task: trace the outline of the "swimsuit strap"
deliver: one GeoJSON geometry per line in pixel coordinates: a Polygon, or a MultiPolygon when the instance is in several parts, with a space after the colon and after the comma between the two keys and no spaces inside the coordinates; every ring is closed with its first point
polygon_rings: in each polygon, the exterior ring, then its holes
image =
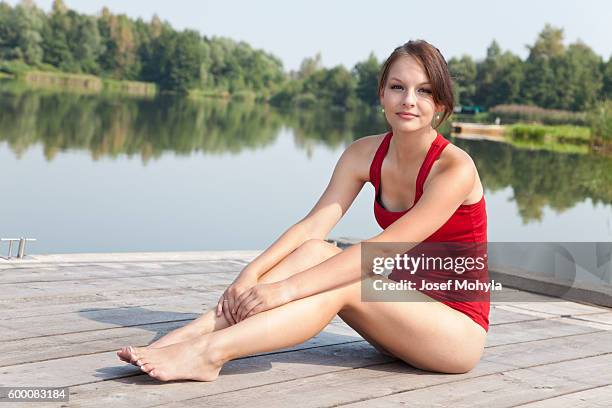
{"type": "Polygon", "coordinates": [[[380,175],[381,171],[382,163],[386,154],[388,150],[392,135],[392,132],[388,132],[383,139],[378,148],[372,161],[370,168],[370,181],[374,187],[377,192],[380,184],[380,175]]]}
{"type": "Polygon", "coordinates": [[[421,166],[417,177],[416,184],[415,203],[420,198],[423,193],[423,189],[424,183],[434,163],[439,157],[444,149],[450,142],[443,137],[439,132],[436,138],[429,149],[425,158],[421,166]]]}

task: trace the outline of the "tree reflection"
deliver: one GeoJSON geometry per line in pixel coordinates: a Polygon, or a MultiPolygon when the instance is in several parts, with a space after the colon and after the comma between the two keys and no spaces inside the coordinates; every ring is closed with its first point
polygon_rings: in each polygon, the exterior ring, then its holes
{"type": "Polygon", "coordinates": [[[612,204],[612,158],[591,154],[562,154],[544,150],[529,150],[517,148],[509,144],[487,141],[471,141],[453,138],[454,143],[469,153],[474,160],[484,186],[487,190],[494,191],[511,187],[514,194],[513,198],[517,205],[520,216],[525,223],[532,220],[541,220],[543,208],[547,205],[560,213],[589,198],[595,203],[612,204]]]}
{"type": "MultiPolygon", "coordinates": [[[[38,144],[43,146],[45,156],[50,162],[59,152],[72,149],[89,151],[93,158],[128,156],[140,156],[144,162],[160,157],[165,151],[185,156],[199,151],[209,154],[238,153],[272,144],[283,127],[292,129],[297,147],[310,154],[315,144],[322,144],[333,149],[343,148],[358,137],[384,132],[386,128],[383,114],[371,109],[347,112],[322,109],[301,109],[284,111],[256,102],[235,102],[219,99],[192,99],[166,96],[153,99],[139,99],[123,97],[5,89],[0,86],[0,141],[6,141],[18,158],[31,146],[38,144]]],[[[547,150],[532,150],[498,142],[451,139],[454,143],[468,152],[475,161],[485,188],[491,192],[511,186],[523,223],[541,219],[544,207],[549,206],[558,211],[564,211],[589,198],[595,203],[612,204],[612,158],[591,154],[559,153],[547,150]]],[[[449,134],[448,125],[439,130],[444,134],[449,134]]]]}

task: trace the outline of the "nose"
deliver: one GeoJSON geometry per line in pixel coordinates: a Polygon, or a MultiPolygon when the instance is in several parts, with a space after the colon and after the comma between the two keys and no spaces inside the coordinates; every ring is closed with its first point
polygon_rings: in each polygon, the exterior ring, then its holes
{"type": "Polygon", "coordinates": [[[407,89],[403,97],[402,103],[403,105],[414,106],[416,101],[416,98],[415,91],[410,89],[407,89]]]}

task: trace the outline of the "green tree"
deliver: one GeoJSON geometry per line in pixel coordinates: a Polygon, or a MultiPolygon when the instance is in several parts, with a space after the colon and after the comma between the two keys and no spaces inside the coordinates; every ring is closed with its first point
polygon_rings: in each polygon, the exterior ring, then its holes
{"type": "Polygon", "coordinates": [[[51,13],[48,17],[43,28],[43,41],[42,45],[44,50],[43,61],[62,70],[69,71],[78,71],[78,65],[75,61],[70,49],[67,35],[70,31],[71,27],[71,23],[67,8],[61,0],[54,0],[51,13]]]}
{"type": "Polygon", "coordinates": [[[497,42],[493,41],[488,48],[486,57],[483,61],[476,64],[474,76],[474,66],[470,57],[464,57],[464,61],[457,60],[452,62],[449,69],[453,72],[457,69],[466,80],[461,80],[457,87],[461,97],[465,97],[470,102],[488,107],[504,103],[515,103],[521,101],[520,92],[524,76],[522,59],[508,51],[503,53],[497,42]],[[469,94],[473,88],[473,95],[469,94]]]}
{"type": "Polygon", "coordinates": [[[378,74],[380,69],[380,65],[373,51],[366,60],[362,62],[358,62],[354,67],[352,72],[355,77],[356,83],[355,93],[358,98],[370,106],[375,106],[379,104],[379,98],[377,94],[378,80],[378,74]]]}
{"type": "Polygon", "coordinates": [[[557,76],[560,80],[556,87],[558,98],[557,107],[563,109],[584,110],[591,106],[597,99],[600,91],[603,85],[603,79],[600,67],[602,60],[591,48],[579,40],[575,43],[570,45],[567,50],[559,61],[557,76]]]}
{"type": "Polygon", "coordinates": [[[16,46],[17,57],[27,63],[33,65],[40,63],[42,59],[43,50],[41,45],[42,39],[40,34],[42,29],[44,16],[42,12],[35,5],[32,0],[23,0],[14,8],[14,24],[17,31],[16,46]]]}
{"type": "Polygon", "coordinates": [[[458,105],[475,105],[476,82],[477,68],[476,63],[470,55],[462,55],[461,58],[452,57],[448,62],[448,65],[451,76],[453,79],[454,86],[455,104],[458,105]]]}
{"type": "Polygon", "coordinates": [[[322,57],[320,51],[313,57],[307,57],[302,60],[300,67],[297,73],[297,79],[304,79],[312,75],[323,68],[322,63],[322,57]]]}
{"type": "Polygon", "coordinates": [[[524,76],[524,65],[519,56],[515,55],[506,50],[498,59],[498,69],[496,73],[496,79],[492,88],[492,96],[488,106],[491,106],[504,103],[521,103],[521,88],[523,84],[524,76]]]}
{"type": "Polygon", "coordinates": [[[327,104],[345,109],[349,109],[355,106],[355,79],[345,67],[338,66],[331,69],[322,69],[316,72],[305,79],[304,86],[304,91],[315,96],[318,103],[327,104]]]}
{"type": "Polygon", "coordinates": [[[98,58],[104,51],[96,19],[90,16],[75,14],[72,17],[72,25],[71,30],[67,37],[70,45],[72,55],[79,66],[81,71],[94,74],[99,73],[100,69],[98,62],[98,58]]]}
{"type": "Polygon", "coordinates": [[[200,66],[202,62],[202,52],[200,35],[196,31],[190,30],[186,30],[180,33],[173,33],[173,38],[169,41],[174,43],[169,48],[170,53],[166,71],[160,82],[162,88],[175,90],[181,92],[185,92],[198,81],[200,72],[200,66]]]}
{"type": "Polygon", "coordinates": [[[481,63],[477,64],[476,82],[477,86],[475,91],[474,100],[476,104],[487,106],[495,104],[495,98],[493,93],[494,87],[495,87],[499,69],[501,65],[501,49],[498,43],[494,39],[487,49],[486,57],[481,63]]]}
{"type": "Polygon", "coordinates": [[[19,34],[14,15],[14,10],[6,3],[2,2],[0,5],[0,59],[9,60],[19,58],[20,52],[18,49],[18,38],[19,34]]]}
{"type": "Polygon", "coordinates": [[[530,52],[525,64],[525,77],[523,90],[522,94],[526,102],[549,108],[560,106],[557,94],[555,90],[559,83],[559,78],[557,76],[556,69],[559,65],[565,51],[563,43],[563,29],[556,28],[547,23],[533,46],[528,46],[530,52]]]}
{"type": "Polygon", "coordinates": [[[98,20],[99,31],[104,49],[99,58],[99,63],[100,67],[105,74],[116,78],[135,79],[140,71],[140,66],[136,54],[137,46],[132,29],[133,23],[126,15],[113,15],[107,8],[103,8],[101,17],[98,20]]]}
{"type": "Polygon", "coordinates": [[[606,63],[602,66],[603,80],[603,85],[601,91],[601,95],[602,99],[612,99],[612,54],[606,63]]]}

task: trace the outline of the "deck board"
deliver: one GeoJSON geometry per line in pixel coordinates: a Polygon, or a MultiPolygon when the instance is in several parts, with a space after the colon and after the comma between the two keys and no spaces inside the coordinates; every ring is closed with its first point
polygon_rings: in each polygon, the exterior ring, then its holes
{"type": "Polygon", "coordinates": [[[450,375],[426,372],[379,353],[337,317],[319,335],[294,347],[242,358],[227,363],[216,381],[211,383],[183,382],[161,383],[145,375],[138,368],[119,362],[115,355],[116,349],[125,344],[145,345],[175,328],[185,324],[216,303],[223,290],[255,255],[254,251],[221,251],[213,253],[193,253],[50,256],[27,262],[2,262],[0,268],[0,386],[70,386],[70,403],[64,406],[96,407],[112,404],[113,408],[161,406],[176,407],[213,406],[331,406],[340,404],[375,406],[406,404],[413,406],[513,406],[521,404],[531,407],[558,406],[595,406],[612,398],[612,375],[604,369],[612,365],[612,309],[566,301],[549,301],[544,295],[526,294],[521,302],[511,302],[512,291],[508,291],[500,301],[492,303],[490,318],[491,325],[483,358],[476,368],[466,374],[450,375]]]}

